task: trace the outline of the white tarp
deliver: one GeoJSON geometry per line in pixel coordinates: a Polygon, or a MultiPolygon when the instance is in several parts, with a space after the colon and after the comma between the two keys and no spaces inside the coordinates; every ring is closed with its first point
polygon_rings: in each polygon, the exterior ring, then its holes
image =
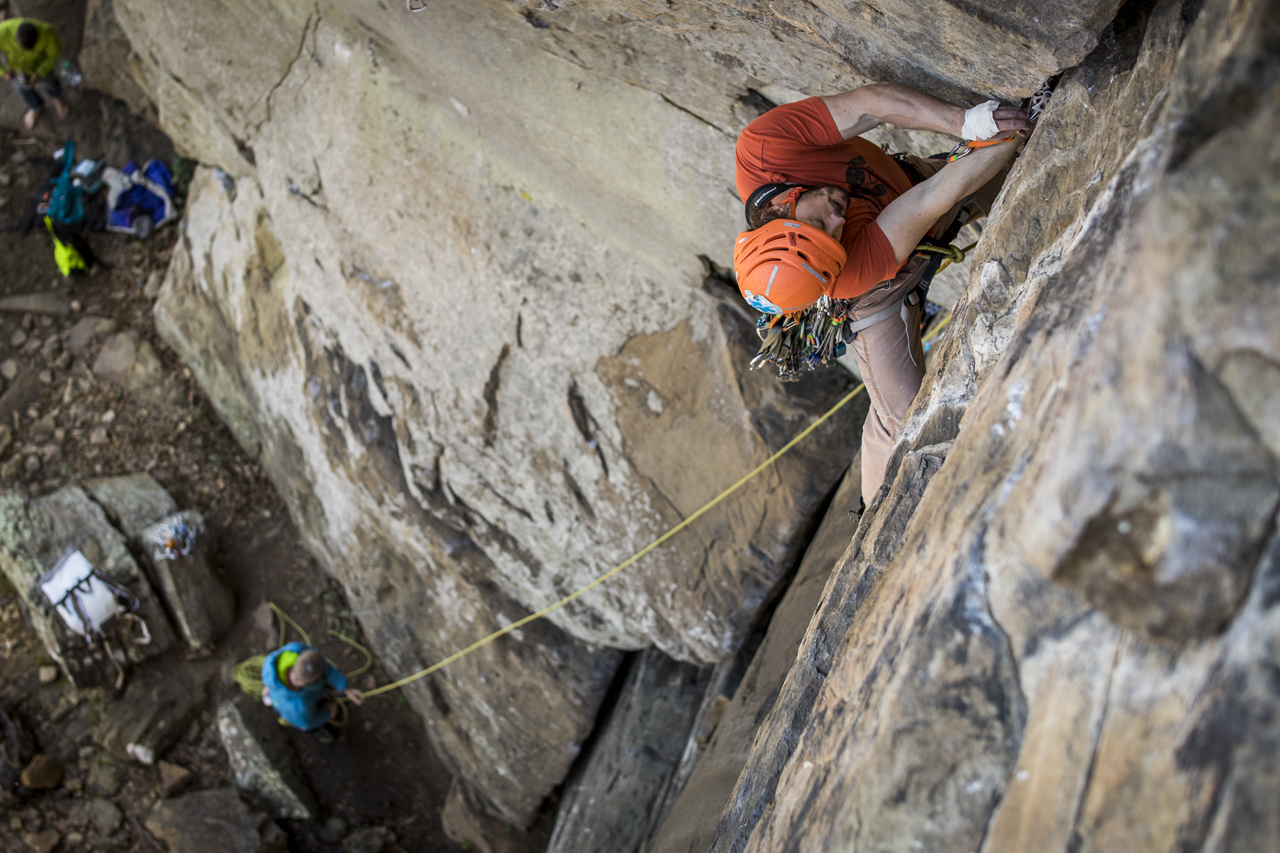
{"type": "Polygon", "coordinates": [[[41,578],[40,585],[43,591],[67,625],[72,631],[86,636],[93,631],[97,631],[117,613],[118,607],[114,593],[106,583],[93,574],[93,567],[80,551],[68,550],[51,571],[41,578]],[[88,621],[87,626],[81,617],[81,612],[88,621]],[[79,613],[75,601],[79,602],[79,613]]]}

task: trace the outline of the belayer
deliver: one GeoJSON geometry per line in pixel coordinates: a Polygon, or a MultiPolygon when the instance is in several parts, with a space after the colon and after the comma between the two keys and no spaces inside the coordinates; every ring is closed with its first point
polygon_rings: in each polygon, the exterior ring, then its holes
{"type": "MultiPolygon", "coordinates": [[[[989,212],[1020,142],[1011,140],[1029,127],[1027,111],[990,101],[967,111],[900,84],[878,83],[828,97],[814,97],[772,109],[745,127],[736,145],[736,184],[746,208],[747,229],[736,241],[734,265],[739,287],[746,301],[766,315],[759,326],[767,344],[757,362],[783,329],[795,329],[790,341],[820,341],[825,330],[849,345],[867,388],[870,405],[862,436],[862,492],[868,504],[881,486],[891,449],[923,378],[921,283],[931,276],[941,258],[935,253],[918,250],[922,242],[948,243],[963,224],[989,212]],[[911,155],[889,155],[859,135],[884,123],[990,142],[963,148],[963,156],[922,158],[911,155]]],[[[831,352],[829,340],[822,356],[824,364],[831,352]]],[[[782,378],[790,371],[778,358],[782,378]]]]}
{"type": "Polygon", "coordinates": [[[24,126],[29,130],[33,128],[45,102],[34,87],[40,82],[53,103],[59,117],[66,118],[70,111],[61,98],[61,85],[54,70],[63,46],[52,24],[32,19],[15,18],[0,22],[0,58],[4,65],[4,75],[23,99],[28,108],[23,118],[24,126]]]}
{"type": "Polygon", "coordinates": [[[323,742],[331,742],[334,736],[329,724],[337,710],[336,694],[343,694],[358,706],[364,700],[361,691],[348,687],[346,678],[317,648],[292,641],[268,655],[262,664],[263,702],[274,708],[284,721],[304,731],[316,732],[323,742]]]}

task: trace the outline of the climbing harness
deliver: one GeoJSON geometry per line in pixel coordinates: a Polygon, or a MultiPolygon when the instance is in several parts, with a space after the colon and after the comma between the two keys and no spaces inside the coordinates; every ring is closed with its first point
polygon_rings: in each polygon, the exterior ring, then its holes
{"type": "Polygon", "coordinates": [[[758,318],[756,330],[763,344],[749,365],[752,371],[774,363],[781,382],[798,381],[804,372],[833,364],[847,352],[847,348],[859,332],[899,316],[906,318],[906,308],[926,301],[929,286],[934,276],[952,263],[960,263],[978,243],[962,248],[950,244],[927,242],[916,246],[915,253],[930,256],[919,285],[900,299],[869,316],[853,320],[851,311],[858,300],[842,300],[823,295],[811,306],[789,314],[763,314],[758,318]]]}

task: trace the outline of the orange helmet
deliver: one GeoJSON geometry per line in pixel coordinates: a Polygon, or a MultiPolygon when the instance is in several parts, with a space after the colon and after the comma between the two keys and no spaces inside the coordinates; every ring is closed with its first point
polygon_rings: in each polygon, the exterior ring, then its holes
{"type": "Polygon", "coordinates": [[[759,311],[770,314],[789,314],[809,306],[830,290],[846,260],[846,250],[837,240],[814,226],[788,219],[774,219],[755,230],[740,233],[735,249],[734,264],[738,286],[745,300],[759,311]]]}

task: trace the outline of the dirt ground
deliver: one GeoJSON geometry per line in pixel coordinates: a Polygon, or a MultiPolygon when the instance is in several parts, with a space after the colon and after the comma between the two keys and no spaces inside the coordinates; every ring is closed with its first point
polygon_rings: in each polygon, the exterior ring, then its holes
{"type": "MultiPolygon", "coordinates": [[[[207,709],[165,759],[194,771],[192,790],[229,785],[230,773],[213,724],[216,705],[238,690],[229,677],[232,663],[273,646],[275,627],[265,625],[265,601],[275,601],[319,641],[330,627],[360,638],[343,595],[304,550],[282,502],[258,465],[237,445],[177,357],[156,334],[145,284],[167,266],[177,232],[171,224],[144,241],[107,232],[88,235],[90,245],[105,266],[94,274],[63,279],[55,267],[50,237],[39,228],[28,234],[0,233],[0,296],[54,291],[73,307],[63,316],[0,312],[0,365],[12,358],[19,371],[38,371],[36,400],[8,413],[12,437],[0,450],[0,490],[18,486],[37,496],[94,476],[148,472],[172,494],[180,507],[201,510],[218,544],[218,562],[237,599],[238,621],[214,652],[223,665],[207,709]],[[85,317],[105,318],[119,331],[133,330],[152,345],[176,393],[164,401],[136,395],[95,376],[91,370],[106,335],[97,335],[86,350],[74,355],[63,348],[68,329],[85,317]]],[[[306,734],[290,732],[326,817],[339,816],[352,826],[389,825],[400,841],[386,850],[423,851],[470,849],[445,837],[439,821],[451,774],[431,749],[421,721],[395,692],[359,707],[337,743],[325,747],[306,734]]],[[[83,747],[80,762],[66,761],[70,784],[28,800],[17,812],[0,812],[0,849],[30,852],[23,835],[42,829],[58,829],[62,840],[55,849],[164,851],[141,823],[159,791],[159,770],[139,765],[124,768],[127,779],[115,800],[124,813],[124,826],[105,836],[88,835],[76,846],[68,844],[65,812],[88,768],[83,747]]],[[[40,685],[36,673],[44,651],[22,618],[13,590],[0,588],[0,704],[15,709],[34,731],[40,749],[52,750],[76,712],[56,722],[60,709],[79,698],[66,684],[40,685]]],[[[15,221],[45,170],[34,161],[52,154],[56,143],[0,129],[0,226],[15,221]]],[[[336,853],[343,848],[318,839],[320,822],[279,822],[290,836],[290,851],[336,853]]],[[[555,817],[551,805],[528,833],[514,833],[524,850],[544,850],[555,817]]],[[[363,657],[335,640],[318,643],[345,670],[359,666],[363,657]]],[[[391,679],[377,664],[355,684],[367,688],[391,679]]],[[[182,667],[181,653],[142,666],[182,667]]]]}

